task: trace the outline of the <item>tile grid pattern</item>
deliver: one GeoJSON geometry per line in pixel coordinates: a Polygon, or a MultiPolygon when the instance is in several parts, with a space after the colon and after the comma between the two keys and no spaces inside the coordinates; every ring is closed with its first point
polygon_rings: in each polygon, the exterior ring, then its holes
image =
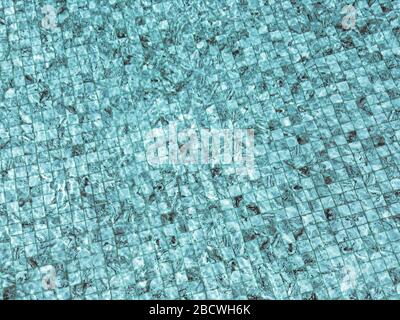
{"type": "Polygon", "coordinates": [[[354,30],[342,30],[344,1],[145,1],[91,0],[62,1],[0,0],[0,286],[2,299],[398,299],[400,295],[400,203],[399,145],[400,75],[400,2],[384,0],[355,1],[356,23],[354,30]],[[255,128],[256,179],[235,175],[235,167],[202,165],[151,167],[146,161],[144,143],[146,132],[155,127],[167,128],[174,120],[183,128],[255,128]],[[49,30],[42,26],[44,5],[56,7],[57,29],[49,30]],[[55,290],[46,290],[42,284],[44,266],[54,266],[57,277],[55,290]]]}

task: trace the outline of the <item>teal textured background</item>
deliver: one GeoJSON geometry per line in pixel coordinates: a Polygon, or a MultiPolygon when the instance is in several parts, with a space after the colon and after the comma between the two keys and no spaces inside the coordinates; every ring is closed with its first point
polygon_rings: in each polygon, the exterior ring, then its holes
{"type": "Polygon", "coordinates": [[[148,1],[90,0],[63,1],[1,0],[0,11],[0,299],[398,299],[400,295],[400,142],[400,1],[259,1],[255,0],[219,1],[148,1]],[[256,179],[237,175],[227,165],[151,166],[146,161],[143,139],[149,129],[166,126],[176,120],[184,127],[209,128],[255,128],[256,179]],[[346,31],[342,26],[342,7],[351,3],[356,9],[355,28],[346,31]],[[45,266],[54,266],[57,278],[54,290],[42,286],[45,266]],[[56,29],[46,27],[43,5],[52,5],[56,12],[56,29]]]}

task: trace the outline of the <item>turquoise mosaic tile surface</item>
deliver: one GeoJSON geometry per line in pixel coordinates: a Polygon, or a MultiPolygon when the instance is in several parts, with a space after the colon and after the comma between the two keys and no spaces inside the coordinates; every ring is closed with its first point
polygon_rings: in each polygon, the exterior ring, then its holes
{"type": "Polygon", "coordinates": [[[400,299],[400,46],[400,2],[396,0],[341,1],[249,0],[191,1],[131,0],[0,0],[0,299],[400,299]],[[254,175],[239,175],[230,164],[148,164],[145,143],[149,130],[168,127],[172,122],[183,128],[254,129],[254,175]]]}

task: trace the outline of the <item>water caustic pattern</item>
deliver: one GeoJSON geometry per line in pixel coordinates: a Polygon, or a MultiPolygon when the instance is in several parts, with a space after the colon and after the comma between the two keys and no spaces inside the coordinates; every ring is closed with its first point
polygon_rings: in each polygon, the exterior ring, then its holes
{"type": "MultiPolygon", "coordinates": [[[[388,0],[349,1],[241,0],[220,1],[102,0],[0,0],[0,298],[5,299],[398,299],[400,295],[400,46],[400,2],[388,0]],[[149,163],[145,142],[153,128],[166,135],[172,122],[181,133],[190,128],[197,132],[210,129],[254,130],[252,174],[237,174],[242,162],[194,161],[149,163]]],[[[151,150],[161,158],[169,142],[151,150]]]]}

